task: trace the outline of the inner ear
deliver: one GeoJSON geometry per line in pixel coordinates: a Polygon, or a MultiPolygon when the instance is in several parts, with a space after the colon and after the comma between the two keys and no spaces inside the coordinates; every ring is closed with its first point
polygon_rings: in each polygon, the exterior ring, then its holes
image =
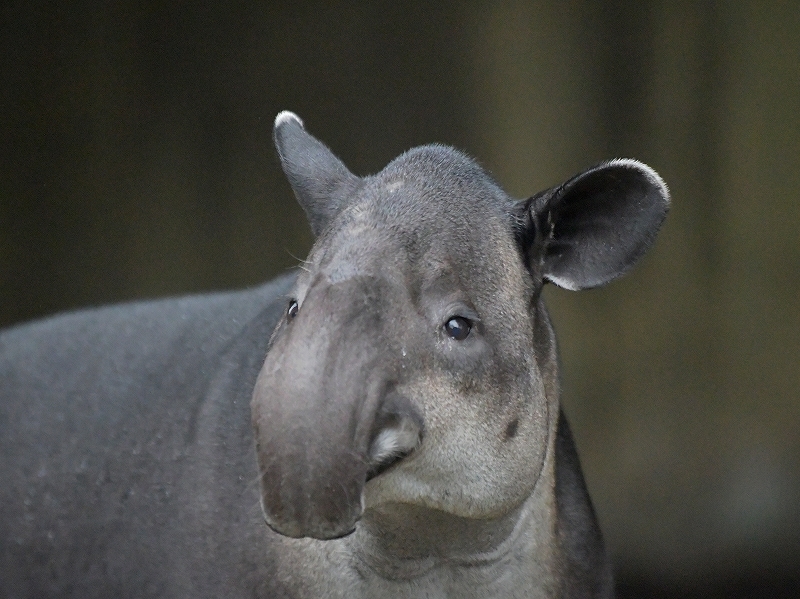
{"type": "Polygon", "coordinates": [[[669,195],[666,185],[653,169],[635,160],[619,159],[599,165],[577,175],[561,185],[535,195],[527,203],[525,250],[531,266],[542,278],[566,289],[575,290],[602,285],[627,272],[651,245],[668,211],[669,195]]]}

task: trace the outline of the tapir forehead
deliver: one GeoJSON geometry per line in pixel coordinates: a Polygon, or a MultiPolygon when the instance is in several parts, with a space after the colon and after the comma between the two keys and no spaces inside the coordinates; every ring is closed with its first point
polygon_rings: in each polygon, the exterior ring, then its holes
{"type": "Polygon", "coordinates": [[[309,261],[316,271],[323,273],[330,283],[336,283],[356,276],[371,275],[379,275],[385,277],[396,271],[398,267],[408,260],[406,249],[401,237],[376,218],[374,212],[363,205],[356,204],[350,206],[336,220],[335,226],[328,229],[315,245],[309,257],[309,261]]]}
{"type": "Polygon", "coordinates": [[[384,234],[391,233],[391,237],[413,256],[426,253],[430,248],[450,244],[463,253],[482,244],[492,244],[498,234],[509,234],[512,226],[511,206],[515,203],[474,160],[449,146],[429,145],[413,149],[398,157],[379,173],[363,179],[361,186],[351,199],[338,225],[350,235],[378,229],[384,234]]]}
{"type": "Polygon", "coordinates": [[[399,283],[415,297],[417,291],[431,286],[460,292],[460,297],[475,305],[493,303],[506,297],[525,298],[530,294],[528,277],[515,238],[512,201],[475,162],[451,148],[440,146],[425,146],[404,154],[376,175],[363,179],[360,187],[317,242],[310,258],[316,272],[333,284],[360,275],[374,276],[399,283]]]}
{"type": "Polygon", "coordinates": [[[472,159],[449,147],[432,145],[416,148],[400,156],[379,173],[364,179],[318,245],[324,249],[334,248],[337,254],[361,261],[379,261],[383,267],[389,266],[398,257],[412,262],[432,254],[466,256],[476,251],[483,254],[498,244],[498,237],[512,238],[511,200],[500,188],[472,159]]]}
{"type": "Polygon", "coordinates": [[[425,220],[471,219],[492,215],[507,214],[512,202],[499,186],[473,159],[450,147],[435,145],[429,145],[413,149],[399,156],[377,175],[367,178],[363,190],[363,197],[387,215],[394,216],[401,215],[406,222],[425,220]]]}

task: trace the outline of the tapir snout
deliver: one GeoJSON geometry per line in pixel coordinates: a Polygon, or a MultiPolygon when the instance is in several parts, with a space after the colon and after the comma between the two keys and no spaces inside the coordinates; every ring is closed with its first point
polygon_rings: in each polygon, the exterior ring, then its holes
{"type": "Polygon", "coordinates": [[[377,278],[362,276],[331,284],[326,281],[311,288],[300,307],[292,298],[257,381],[253,398],[253,418],[261,477],[262,507],[267,523],[276,531],[291,537],[337,538],[352,532],[364,509],[363,490],[367,479],[410,452],[418,445],[423,427],[421,415],[409,399],[398,393],[400,342],[389,330],[386,305],[393,300],[390,284],[377,278]]]}

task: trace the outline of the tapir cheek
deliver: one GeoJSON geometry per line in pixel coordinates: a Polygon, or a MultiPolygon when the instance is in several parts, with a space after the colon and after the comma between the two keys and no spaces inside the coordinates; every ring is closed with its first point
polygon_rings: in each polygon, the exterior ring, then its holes
{"type": "Polygon", "coordinates": [[[396,501],[422,505],[463,517],[476,518],[495,517],[516,506],[529,495],[538,477],[548,441],[548,409],[542,394],[534,401],[520,392],[499,402],[495,392],[475,390],[467,395],[453,383],[452,377],[440,373],[402,391],[412,397],[419,398],[419,408],[424,414],[426,431],[420,447],[395,469],[373,481],[367,487],[368,506],[396,501]]]}

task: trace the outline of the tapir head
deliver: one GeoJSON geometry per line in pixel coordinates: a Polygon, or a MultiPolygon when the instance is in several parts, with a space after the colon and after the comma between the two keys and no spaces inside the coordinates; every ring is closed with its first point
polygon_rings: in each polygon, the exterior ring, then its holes
{"type": "Polygon", "coordinates": [[[669,206],[666,186],[652,169],[634,160],[615,160],[583,172],[559,186],[518,202],[508,196],[474,161],[454,149],[437,145],[420,147],[401,155],[377,175],[361,178],[352,174],[323,144],[306,132],[298,116],[284,111],[275,120],[274,137],[282,165],[317,239],[290,295],[254,390],[252,411],[261,481],[262,507],[267,522],[276,532],[293,537],[335,538],[352,532],[364,511],[392,503],[432,509],[465,518],[488,519],[509,513],[529,497],[540,475],[558,415],[557,367],[554,336],[539,292],[546,281],[574,291],[603,284],[627,271],[651,244],[669,206]]]}

